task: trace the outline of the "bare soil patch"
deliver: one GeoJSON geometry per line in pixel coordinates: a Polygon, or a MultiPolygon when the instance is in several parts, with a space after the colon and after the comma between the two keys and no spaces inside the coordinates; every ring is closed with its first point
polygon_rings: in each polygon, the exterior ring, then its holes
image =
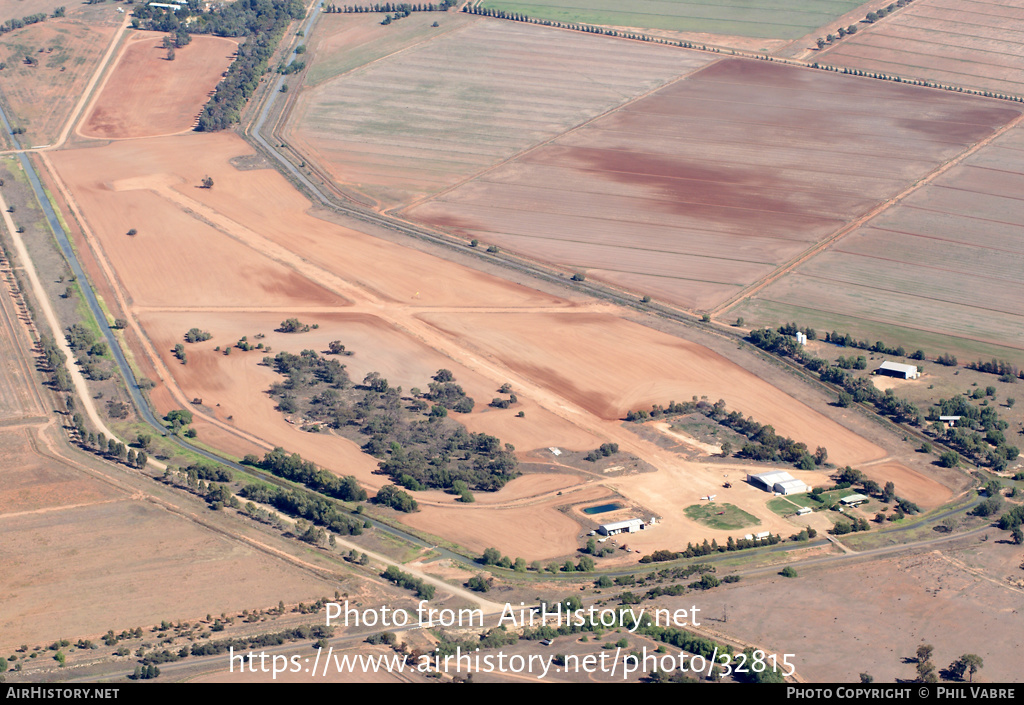
{"type": "Polygon", "coordinates": [[[146,33],[139,33],[124,48],[114,69],[80,131],[83,136],[106,138],[144,137],[184,131],[193,127],[201,109],[231,63],[238,44],[232,39],[208,36],[194,36],[187,46],[174,50],[174,60],[168,60],[168,50],[162,47],[162,37],[153,37],[146,33]]]}

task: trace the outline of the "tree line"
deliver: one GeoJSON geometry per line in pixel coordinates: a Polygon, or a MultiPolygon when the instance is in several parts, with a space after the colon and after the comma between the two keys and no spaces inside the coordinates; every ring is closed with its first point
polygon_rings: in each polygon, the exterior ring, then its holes
{"type": "Polygon", "coordinates": [[[327,13],[351,13],[382,12],[387,13],[396,12],[400,13],[446,11],[457,4],[454,0],[443,0],[439,4],[431,3],[376,3],[372,5],[346,5],[340,6],[332,4],[324,6],[323,11],[327,13]]]}
{"type": "Polygon", "coordinates": [[[213,96],[204,108],[196,128],[199,131],[216,131],[228,128],[239,121],[241,112],[249,98],[256,89],[285,30],[292,21],[305,17],[305,10],[298,0],[237,0],[233,3],[216,5],[202,11],[189,6],[181,6],[177,11],[145,5],[137,7],[133,13],[132,27],[170,33],[210,34],[226,37],[245,37],[246,41],[241,44],[225,78],[219,83],[213,96]]]}

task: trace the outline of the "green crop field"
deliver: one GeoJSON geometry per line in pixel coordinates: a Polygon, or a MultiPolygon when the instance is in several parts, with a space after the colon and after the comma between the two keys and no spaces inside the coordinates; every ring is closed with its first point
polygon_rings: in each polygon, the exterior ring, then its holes
{"type": "Polygon", "coordinates": [[[566,22],[743,36],[757,38],[795,39],[803,36],[859,6],[861,2],[840,0],[733,0],[723,3],[711,0],[629,0],[625,3],[608,0],[552,0],[528,3],[511,0],[483,0],[481,7],[523,14],[531,17],[566,22]]]}
{"type": "Polygon", "coordinates": [[[727,503],[721,504],[712,502],[705,504],[697,504],[689,506],[684,510],[687,517],[713,529],[721,529],[726,530],[739,529],[760,524],[760,520],[735,506],[727,503]]]}

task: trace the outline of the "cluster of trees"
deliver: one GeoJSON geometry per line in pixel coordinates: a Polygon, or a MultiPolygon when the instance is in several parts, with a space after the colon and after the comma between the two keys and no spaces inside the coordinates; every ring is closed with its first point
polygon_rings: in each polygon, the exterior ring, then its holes
{"type": "Polygon", "coordinates": [[[387,506],[402,512],[414,512],[418,511],[418,503],[407,493],[401,490],[396,485],[384,485],[378,492],[372,502],[383,506],[387,506]]]}
{"type": "Polygon", "coordinates": [[[202,342],[211,339],[212,335],[208,332],[194,327],[189,330],[184,336],[185,342],[192,343],[202,342]]]}
{"type": "Polygon", "coordinates": [[[184,488],[196,495],[205,499],[212,510],[218,511],[227,506],[237,509],[241,507],[240,503],[225,484],[216,484],[215,480],[219,478],[218,482],[231,482],[232,473],[227,468],[194,464],[186,468],[178,470],[172,467],[167,467],[161,479],[165,483],[184,488]]]}
{"type": "Polygon", "coordinates": [[[240,490],[239,495],[254,502],[270,505],[283,512],[300,517],[321,526],[325,527],[338,534],[351,535],[358,535],[362,533],[363,525],[337,509],[330,500],[303,491],[269,487],[265,485],[249,484],[240,490]]]}
{"type": "Polygon", "coordinates": [[[595,462],[604,457],[609,457],[619,451],[619,447],[617,443],[604,443],[597,449],[590,452],[585,456],[585,460],[592,462],[595,462]]]}
{"type": "Polygon", "coordinates": [[[470,578],[465,584],[471,590],[478,592],[487,592],[490,590],[493,583],[493,579],[484,577],[483,575],[478,575],[470,578]]]}
{"type": "Polygon", "coordinates": [[[348,5],[340,6],[332,4],[324,6],[323,11],[327,13],[361,13],[370,12],[401,13],[422,12],[445,11],[457,4],[454,0],[442,0],[440,4],[430,3],[390,3],[367,5],[348,5]]]}
{"type": "Polygon", "coordinates": [[[381,577],[394,583],[402,588],[414,591],[419,599],[429,600],[433,599],[435,594],[435,590],[434,586],[426,583],[422,580],[400,570],[394,566],[389,566],[381,573],[381,577]]]}
{"type": "Polygon", "coordinates": [[[462,387],[455,382],[452,372],[446,369],[441,369],[433,376],[433,380],[429,385],[429,392],[423,396],[428,399],[445,408],[460,413],[470,413],[475,405],[474,400],[466,395],[462,387]]]}
{"type": "Polygon", "coordinates": [[[86,448],[108,459],[123,462],[134,468],[144,469],[148,461],[148,454],[143,450],[138,451],[113,438],[107,439],[104,433],[94,434],[90,432],[87,436],[80,431],[80,435],[86,448]]]}
{"type": "Polygon", "coordinates": [[[288,333],[307,332],[312,328],[307,324],[303,324],[298,318],[289,318],[282,322],[276,332],[288,333]]]}
{"type": "Polygon", "coordinates": [[[908,357],[915,360],[921,360],[925,359],[925,354],[922,350],[918,350],[908,355],[906,350],[902,346],[890,347],[886,345],[883,341],[877,341],[873,343],[867,340],[855,340],[848,334],[840,334],[835,331],[825,334],[825,341],[844,347],[853,347],[866,350],[877,353],[902,357],[908,357]]]}
{"type": "MultiPolygon", "coordinates": [[[[492,547],[487,549],[483,552],[482,556],[476,559],[478,563],[485,565],[492,565],[508,569],[512,569],[518,572],[526,572],[527,566],[525,559],[517,557],[514,561],[507,556],[503,556],[498,549],[492,547]]],[[[540,561],[535,561],[529,569],[540,572],[541,568],[540,561]]],[[[557,571],[557,563],[555,563],[556,569],[557,571]]]]}
{"type": "Polygon", "coordinates": [[[51,376],[50,382],[54,389],[67,392],[73,390],[73,383],[70,375],[65,366],[66,356],[54,339],[46,334],[41,334],[39,344],[41,353],[46,365],[47,371],[51,376]]]}
{"type": "MultiPolygon", "coordinates": [[[[27,15],[20,19],[13,18],[7,20],[2,24],[0,24],[0,34],[2,34],[22,28],[26,26],[45,21],[48,16],[44,13],[35,13],[37,14],[27,15]]],[[[63,16],[65,8],[61,7],[54,11],[54,17],[63,16]],[[57,14],[59,9],[60,15],[57,14]]]]}
{"type": "Polygon", "coordinates": [[[96,334],[91,330],[80,324],[76,323],[66,329],[66,338],[71,348],[76,354],[77,359],[87,377],[93,380],[103,380],[112,377],[112,364],[108,361],[103,361],[109,351],[107,344],[97,338],[96,334]]]}
{"type": "Polygon", "coordinates": [[[129,677],[135,680],[141,680],[154,679],[160,675],[160,669],[155,665],[138,666],[138,664],[135,668],[133,674],[129,677]]]}
{"type": "MultiPolygon", "coordinates": [[[[287,64],[282,63],[282,65],[278,67],[278,72],[282,75],[289,75],[300,72],[306,67],[306,61],[296,59],[287,64]]],[[[306,330],[308,330],[307,326],[306,330]]]]}
{"type": "Polygon", "coordinates": [[[506,399],[499,397],[495,397],[491,402],[489,406],[497,408],[505,409],[517,403],[518,401],[517,395],[513,392],[510,384],[506,383],[501,386],[497,391],[501,394],[508,394],[510,398],[506,399]]]}
{"type": "Polygon", "coordinates": [[[854,532],[869,531],[870,526],[867,520],[863,518],[857,518],[850,522],[837,522],[833,528],[829,530],[829,533],[839,536],[854,532]]]}
{"type": "Polygon", "coordinates": [[[258,467],[284,479],[300,483],[314,491],[343,501],[358,502],[366,500],[368,495],[358,482],[354,476],[339,477],[321,469],[310,461],[304,460],[296,453],[288,454],[282,447],[276,447],[273,451],[266,453],[261,461],[254,455],[246,455],[242,462],[258,467]]]}
{"type": "MultiPolygon", "coordinates": [[[[927,431],[933,435],[943,437],[944,442],[975,462],[983,462],[999,472],[1019,456],[1019,448],[1008,443],[1004,432],[1010,424],[999,417],[998,411],[991,405],[979,406],[972,403],[963,395],[947,399],[942,399],[929,410],[928,420],[932,422],[927,431]],[[959,416],[956,426],[946,429],[939,416],[959,416]]],[[[945,467],[954,467],[959,464],[959,458],[947,451],[939,460],[945,467]]]]}
{"type": "MultiPolygon", "coordinates": [[[[283,413],[300,413],[308,420],[363,438],[363,450],[380,459],[379,471],[407,489],[441,488],[459,494],[464,501],[472,501],[470,490],[496,490],[519,474],[512,447],[487,434],[467,432],[463,426],[447,418],[448,410],[467,412],[472,409],[474,402],[455,381],[451,371],[442,369],[435,374],[426,395],[414,389],[412,403],[406,406],[400,387],[393,387],[377,373],[367,375],[360,386],[353,386],[343,365],[335,359],[322,357],[312,350],[305,350],[299,356],[282,352],[273,358],[265,357],[264,362],[288,377],[285,383],[272,385],[270,393],[283,413]]],[[[395,497],[391,494],[385,498],[390,501],[395,497]]]]}
{"type": "Polygon", "coordinates": [[[229,37],[247,37],[246,41],[239,46],[236,59],[228,69],[228,74],[218,85],[214,95],[204,108],[196,129],[200,131],[215,131],[227,128],[239,120],[242,108],[257,86],[282,35],[292,20],[304,18],[305,12],[302,4],[296,0],[239,0],[232,3],[216,4],[203,11],[197,6],[180,6],[177,11],[146,5],[136,7],[133,13],[132,27],[172,33],[177,36],[179,32],[207,34],[229,37]]]}

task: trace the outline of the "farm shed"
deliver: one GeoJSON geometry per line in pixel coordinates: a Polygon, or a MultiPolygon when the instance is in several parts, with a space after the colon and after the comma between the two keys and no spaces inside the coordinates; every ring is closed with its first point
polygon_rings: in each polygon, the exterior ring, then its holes
{"type": "Polygon", "coordinates": [[[907,364],[885,361],[877,368],[876,373],[905,379],[916,379],[920,377],[920,373],[917,366],[907,364]]]}
{"type": "Polygon", "coordinates": [[[862,494],[854,494],[840,499],[840,503],[846,506],[854,507],[869,500],[869,497],[862,494]]]}
{"type": "Polygon", "coordinates": [[[603,535],[610,536],[622,533],[633,533],[646,529],[646,523],[641,519],[636,518],[602,525],[597,530],[603,535]]]}
{"type": "Polygon", "coordinates": [[[780,471],[774,471],[754,475],[748,474],[747,481],[756,486],[760,487],[766,491],[777,492],[784,495],[806,492],[810,489],[803,481],[793,478],[788,472],[780,471]]]}

